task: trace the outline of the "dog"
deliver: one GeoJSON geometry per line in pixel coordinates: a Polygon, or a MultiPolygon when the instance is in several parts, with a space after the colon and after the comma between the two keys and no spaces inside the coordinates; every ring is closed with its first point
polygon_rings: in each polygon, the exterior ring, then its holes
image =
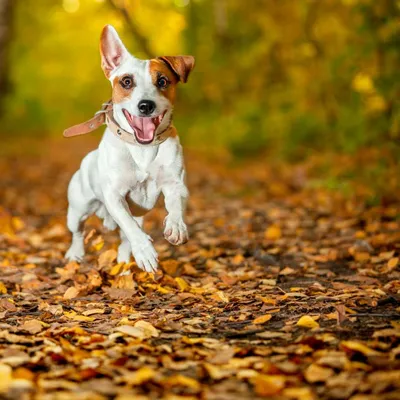
{"type": "Polygon", "coordinates": [[[167,56],[146,60],[137,59],[129,53],[115,30],[110,24],[103,28],[100,40],[101,65],[105,75],[112,85],[112,103],[107,103],[102,111],[87,123],[71,128],[71,132],[65,131],[63,136],[73,136],[91,131],[106,121],[107,127],[98,148],[85,156],[77,172],[73,175],[68,188],[68,202],[67,225],[72,234],[72,243],[65,256],[68,260],[81,261],[85,253],[84,246],[83,223],[92,213],[103,219],[104,226],[110,230],[119,229],[121,241],[118,250],[117,262],[129,263],[132,254],[138,267],[147,272],[155,272],[158,265],[158,256],[151,239],[143,230],[143,216],[154,207],[160,195],[163,194],[167,213],[164,222],[164,238],[175,246],[187,242],[189,236],[184,217],[188,194],[182,150],[177,132],[172,123],[176,87],[179,82],[185,83],[194,67],[195,61],[193,56],[167,56]]]}

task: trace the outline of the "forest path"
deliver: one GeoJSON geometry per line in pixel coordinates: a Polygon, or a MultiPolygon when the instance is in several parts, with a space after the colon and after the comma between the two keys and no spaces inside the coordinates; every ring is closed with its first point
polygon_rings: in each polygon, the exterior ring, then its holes
{"type": "Polygon", "coordinates": [[[284,399],[400,399],[400,294],[399,252],[400,248],[399,206],[395,204],[385,207],[367,207],[361,200],[355,201],[308,185],[307,168],[285,166],[281,169],[253,163],[231,169],[189,153],[187,157],[188,181],[191,194],[187,220],[191,236],[189,243],[179,247],[170,246],[162,237],[162,222],[166,212],[160,206],[150,214],[146,226],[160,255],[160,271],[155,277],[140,271],[133,265],[116,265],[117,234],[105,232],[96,219],[90,219],[86,226],[87,255],[81,265],[63,260],[70,238],[65,226],[67,182],[94,141],[78,140],[44,145],[42,152],[28,156],[6,156],[0,163],[0,397],[28,399],[32,392],[45,399],[91,399],[254,399],[266,397],[284,399]],[[131,273],[119,277],[123,270],[131,273]]]}

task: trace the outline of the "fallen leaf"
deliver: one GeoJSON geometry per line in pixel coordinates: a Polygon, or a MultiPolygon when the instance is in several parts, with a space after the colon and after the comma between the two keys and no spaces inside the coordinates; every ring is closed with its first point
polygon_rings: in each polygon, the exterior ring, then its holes
{"type": "Polygon", "coordinates": [[[311,383],[320,382],[324,382],[329,378],[334,375],[334,371],[332,369],[319,366],[315,364],[311,364],[306,370],[304,374],[306,380],[311,383]]]}
{"type": "Polygon", "coordinates": [[[95,320],[93,319],[95,318],[82,315],[78,315],[75,311],[72,311],[68,312],[64,312],[64,315],[68,318],[77,321],[86,321],[90,322],[95,320]]]}
{"type": "Polygon", "coordinates": [[[39,320],[33,319],[31,320],[25,321],[21,327],[21,329],[26,331],[32,334],[36,334],[42,331],[43,330],[43,326],[41,322],[39,320]]]}
{"type": "Polygon", "coordinates": [[[268,314],[261,316],[253,320],[253,324],[263,324],[269,321],[272,317],[272,315],[268,314]]]}
{"type": "Polygon", "coordinates": [[[155,327],[149,323],[145,321],[141,320],[136,322],[133,326],[131,325],[123,325],[114,329],[118,332],[140,339],[147,339],[153,337],[159,337],[159,332],[155,327]]]}
{"type": "Polygon", "coordinates": [[[269,226],[265,232],[265,238],[269,240],[275,240],[280,239],[282,235],[280,227],[275,225],[271,225],[270,228],[269,226]]]}
{"type": "MultiPolygon", "coordinates": [[[[116,250],[111,249],[104,252],[99,256],[98,261],[99,268],[102,269],[106,267],[111,266],[111,264],[113,264],[117,257],[117,253],[116,250]]],[[[100,248],[95,249],[99,250],[103,247],[102,244],[100,248]]]]}
{"type": "Polygon", "coordinates": [[[67,289],[63,297],[67,300],[72,299],[78,296],[79,294],[79,290],[75,287],[71,287],[67,289]]]}
{"type": "Polygon", "coordinates": [[[0,294],[7,294],[7,289],[3,282],[0,281],[0,294]]]}
{"type": "Polygon", "coordinates": [[[134,372],[124,374],[123,377],[124,382],[128,383],[130,385],[137,386],[142,384],[151,380],[156,376],[156,372],[151,368],[147,367],[141,367],[141,368],[134,372]]]}
{"type": "Polygon", "coordinates": [[[306,315],[307,316],[302,316],[298,321],[296,325],[302,327],[312,329],[319,328],[319,324],[310,316],[306,315]]]}
{"type": "Polygon", "coordinates": [[[344,349],[362,353],[366,356],[382,355],[381,354],[381,353],[377,351],[372,349],[360,342],[354,341],[342,341],[340,344],[344,349]]]}
{"type": "Polygon", "coordinates": [[[6,393],[9,387],[12,383],[12,368],[9,366],[4,364],[0,364],[0,393],[6,393]]]}
{"type": "Polygon", "coordinates": [[[263,396],[273,396],[279,394],[283,389],[285,387],[286,379],[284,376],[278,375],[266,375],[260,374],[251,380],[253,384],[256,394],[263,396]]]}
{"type": "Polygon", "coordinates": [[[188,289],[189,288],[189,284],[182,278],[180,277],[176,277],[175,280],[177,283],[179,287],[182,292],[188,289]]]}

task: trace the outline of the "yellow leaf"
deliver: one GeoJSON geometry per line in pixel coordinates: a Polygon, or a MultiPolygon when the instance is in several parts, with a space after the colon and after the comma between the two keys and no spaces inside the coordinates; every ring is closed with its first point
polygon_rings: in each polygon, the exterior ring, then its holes
{"type": "Polygon", "coordinates": [[[342,341],[340,345],[346,349],[362,353],[363,355],[368,356],[381,355],[381,353],[370,348],[363,344],[364,343],[353,341],[342,341]]]}
{"type": "Polygon", "coordinates": [[[156,285],[157,289],[157,291],[158,291],[162,294],[167,294],[172,292],[173,291],[169,289],[161,286],[162,285],[156,285]]]}
{"type": "Polygon", "coordinates": [[[92,242],[92,246],[98,251],[102,249],[104,245],[104,240],[101,235],[92,242]]]}
{"type": "Polygon", "coordinates": [[[6,393],[8,389],[12,382],[12,368],[9,366],[4,364],[0,364],[0,393],[6,393]]]}
{"type": "Polygon", "coordinates": [[[264,323],[269,321],[272,317],[272,315],[268,314],[261,316],[255,319],[254,318],[253,324],[264,324],[264,323]]]}
{"type": "Polygon", "coordinates": [[[254,389],[257,394],[261,396],[272,396],[280,393],[285,386],[285,377],[280,375],[265,375],[261,374],[257,376],[252,380],[254,385],[254,389]]]}
{"type": "Polygon", "coordinates": [[[303,316],[298,320],[297,325],[298,326],[308,328],[310,329],[319,328],[319,324],[310,316],[306,315],[307,316],[303,316]]]}
{"type": "Polygon", "coordinates": [[[388,262],[387,265],[389,269],[394,269],[398,265],[399,259],[398,257],[393,257],[395,258],[391,258],[388,262]]]}
{"type": "Polygon", "coordinates": [[[245,260],[245,259],[242,254],[237,254],[237,256],[236,254],[232,260],[232,263],[235,265],[239,265],[243,263],[245,260]]]}
{"type": "Polygon", "coordinates": [[[182,292],[188,289],[189,287],[189,285],[183,278],[177,277],[175,279],[179,287],[182,292]]]}
{"type": "Polygon", "coordinates": [[[299,387],[297,388],[292,388],[284,389],[282,393],[283,397],[286,397],[290,399],[301,400],[312,400],[316,399],[311,389],[306,387],[299,387]]]}
{"type": "Polygon", "coordinates": [[[259,298],[263,303],[268,304],[274,305],[276,304],[276,300],[275,299],[271,299],[266,297],[261,297],[259,298]]]}
{"type": "Polygon", "coordinates": [[[64,315],[68,318],[72,319],[76,321],[94,321],[95,318],[82,315],[78,315],[75,311],[71,311],[69,312],[64,312],[64,315]]]}
{"type": "Polygon", "coordinates": [[[12,217],[12,225],[16,231],[20,231],[20,230],[24,229],[25,225],[25,224],[21,218],[17,217],[12,217]]]}
{"type": "Polygon", "coordinates": [[[192,378],[182,375],[173,375],[165,380],[164,383],[165,386],[170,387],[179,386],[183,386],[191,388],[195,390],[199,390],[200,386],[199,382],[192,378]]]}
{"type": "Polygon", "coordinates": [[[113,276],[118,275],[121,271],[123,264],[124,263],[119,263],[117,264],[111,268],[111,269],[108,273],[113,276]]]}
{"type": "Polygon", "coordinates": [[[217,301],[221,301],[225,303],[229,303],[229,299],[227,295],[223,292],[222,291],[218,291],[211,296],[211,297],[217,301]]]}
{"type": "Polygon", "coordinates": [[[7,289],[4,284],[4,283],[0,281],[0,294],[5,294],[7,293],[7,289]]]}
{"type": "Polygon", "coordinates": [[[269,240],[276,240],[282,237],[280,226],[272,225],[265,231],[265,238],[269,240]]]}
{"type": "Polygon", "coordinates": [[[140,385],[146,382],[151,380],[156,374],[155,371],[151,368],[147,367],[143,367],[138,370],[132,373],[124,374],[123,379],[126,382],[131,385],[140,385]]]}
{"type": "Polygon", "coordinates": [[[354,258],[356,261],[363,262],[368,261],[370,258],[370,254],[366,252],[357,252],[354,254],[354,258]]]}

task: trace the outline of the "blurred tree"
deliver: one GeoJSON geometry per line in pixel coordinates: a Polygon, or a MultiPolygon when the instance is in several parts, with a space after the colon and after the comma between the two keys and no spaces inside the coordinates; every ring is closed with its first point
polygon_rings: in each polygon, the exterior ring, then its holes
{"type": "Polygon", "coordinates": [[[109,5],[110,4],[111,8],[119,12],[125,22],[131,33],[143,52],[149,59],[155,57],[150,48],[148,41],[145,36],[141,34],[133,19],[130,15],[128,10],[123,3],[115,0],[108,0],[109,5]]]}
{"type": "Polygon", "coordinates": [[[12,15],[13,8],[16,0],[0,0],[0,116],[2,113],[3,107],[3,103],[5,95],[10,89],[9,70],[9,46],[11,37],[12,23],[13,20],[12,15]]]}
{"type": "MultiPolygon", "coordinates": [[[[209,148],[211,135],[213,148],[224,148],[239,157],[266,150],[295,159],[303,158],[311,151],[322,149],[353,151],[365,146],[381,146],[395,138],[400,138],[400,0],[251,0],[25,0],[16,3],[11,79],[16,91],[8,98],[8,113],[3,117],[2,126],[20,132],[53,131],[59,133],[64,127],[89,116],[111,92],[99,66],[98,37],[104,25],[110,23],[115,26],[129,49],[137,58],[148,58],[154,55],[194,54],[197,66],[188,84],[180,87],[175,119],[183,141],[194,147],[209,148]]],[[[15,0],[0,0],[0,4],[15,3],[15,0]]]]}

